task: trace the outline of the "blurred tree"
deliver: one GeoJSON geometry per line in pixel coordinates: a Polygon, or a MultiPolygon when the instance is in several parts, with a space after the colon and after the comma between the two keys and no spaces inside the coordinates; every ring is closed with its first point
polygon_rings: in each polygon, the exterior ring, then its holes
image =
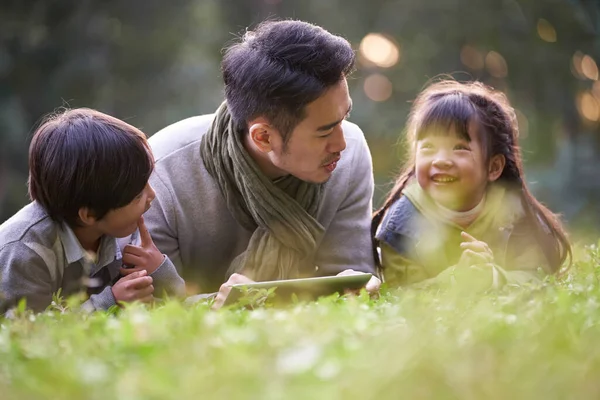
{"type": "Polygon", "coordinates": [[[33,126],[44,115],[61,106],[92,107],[127,120],[150,134],[184,115],[195,115],[202,104],[214,107],[219,101],[218,65],[219,49],[225,37],[218,34],[218,8],[215,1],[174,0],[166,7],[162,0],[100,1],[58,1],[31,0],[27,1],[5,1],[0,4],[0,171],[0,222],[26,203],[27,148],[33,126]],[[214,84],[206,83],[206,73],[215,76],[214,84]],[[194,87],[188,83],[195,78],[199,82],[194,87]],[[200,96],[203,85],[206,90],[206,97],[200,96]],[[180,102],[183,97],[188,101],[185,105],[180,102]]]}
{"type": "MultiPolygon", "coordinates": [[[[377,183],[389,183],[401,160],[394,145],[401,137],[411,101],[428,80],[444,73],[453,73],[457,79],[478,79],[506,92],[518,112],[529,180],[540,197],[572,219],[584,215],[587,222],[600,215],[596,200],[600,197],[600,182],[594,177],[594,166],[600,158],[600,123],[589,119],[600,113],[600,85],[593,75],[593,68],[600,59],[600,2],[588,0],[372,0],[368,2],[353,0],[178,0],[167,2],[158,0],[102,1],[32,0],[22,1],[8,0],[0,3],[0,222],[26,202],[26,149],[32,126],[44,114],[62,105],[94,107],[136,124],[150,134],[172,122],[185,117],[214,110],[223,97],[219,68],[221,46],[266,18],[294,18],[313,22],[349,39],[356,49],[368,33],[381,33],[395,44],[399,61],[385,68],[367,62],[360,52],[356,72],[349,83],[355,106],[351,118],[363,128],[372,150],[377,183]],[[365,89],[373,76],[391,92],[375,102],[365,89]],[[581,71],[582,58],[588,54],[587,68],[592,80],[581,71]]],[[[387,187],[376,190],[377,204],[387,187]]]]}

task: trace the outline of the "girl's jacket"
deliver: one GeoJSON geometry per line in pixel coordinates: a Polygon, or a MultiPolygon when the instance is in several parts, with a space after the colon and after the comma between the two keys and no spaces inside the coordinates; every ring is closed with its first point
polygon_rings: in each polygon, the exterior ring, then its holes
{"type": "Polygon", "coordinates": [[[549,230],[539,219],[533,223],[532,218],[526,215],[519,195],[497,183],[489,187],[481,214],[465,229],[454,223],[443,218],[434,202],[416,183],[412,182],[404,189],[403,194],[388,210],[376,234],[376,238],[380,243],[383,278],[392,286],[419,283],[423,285],[439,284],[462,285],[484,289],[510,284],[519,284],[538,279],[549,271],[547,254],[554,254],[552,247],[554,242],[549,230]],[[462,253],[461,245],[461,231],[465,231],[477,239],[486,243],[493,252],[493,263],[458,264],[462,253]]]}

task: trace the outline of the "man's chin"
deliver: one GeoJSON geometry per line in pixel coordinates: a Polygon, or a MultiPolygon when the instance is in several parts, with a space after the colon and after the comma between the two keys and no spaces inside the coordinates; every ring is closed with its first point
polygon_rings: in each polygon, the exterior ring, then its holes
{"type": "Polygon", "coordinates": [[[323,184],[330,180],[332,175],[332,173],[328,173],[324,174],[323,173],[319,174],[315,174],[310,176],[299,176],[294,174],[295,177],[305,182],[315,184],[323,184]]]}

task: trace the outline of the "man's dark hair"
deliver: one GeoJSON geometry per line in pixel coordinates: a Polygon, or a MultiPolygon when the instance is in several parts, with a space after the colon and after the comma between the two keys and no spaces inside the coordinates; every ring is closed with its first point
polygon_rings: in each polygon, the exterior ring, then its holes
{"type": "Polygon", "coordinates": [[[34,134],[29,151],[29,193],[31,200],[36,201],[44,207],[52,219],[58,222],[65,222],[71,226],[77,226],[81,224],[78,214],[79,208],[88,207],[97,219],[103,218],[108,211],[128,205],[145,187],[153,169],[154,160],[145,136],[140,130],[118,119],[94,110],[81,108],[66,111],[52,115],[44,120],[34,134]]]}
{"type": "Polygon", "coordinates": [[[238,129],[246,130],[246,124],[255,117],[264,116],[282,134],[285,143],[289,138],[289,134],[306,116],[305,106],[318,98],[329,88],[351,73],[354,67],[355,55],[348,41],[332,34],[320,27],[301,21],[285,20],[287,21],[265,21],[253,31],[246,32],[241,41],[227,49],[222,64],[222,70],[228,106],[238,129]]]}

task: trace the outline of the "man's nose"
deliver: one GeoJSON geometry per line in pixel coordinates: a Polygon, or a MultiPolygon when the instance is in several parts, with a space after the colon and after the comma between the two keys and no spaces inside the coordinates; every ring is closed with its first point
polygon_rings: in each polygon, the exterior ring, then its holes
{"type": "Polygon", "coordinates": [[[346,147],[346,143],[342,128],[341,129],[341,124],[334,128],[334,132],[332,133],[332,137],[328,147],[328,153],[338,153],[343,151],[346,147]]]}

